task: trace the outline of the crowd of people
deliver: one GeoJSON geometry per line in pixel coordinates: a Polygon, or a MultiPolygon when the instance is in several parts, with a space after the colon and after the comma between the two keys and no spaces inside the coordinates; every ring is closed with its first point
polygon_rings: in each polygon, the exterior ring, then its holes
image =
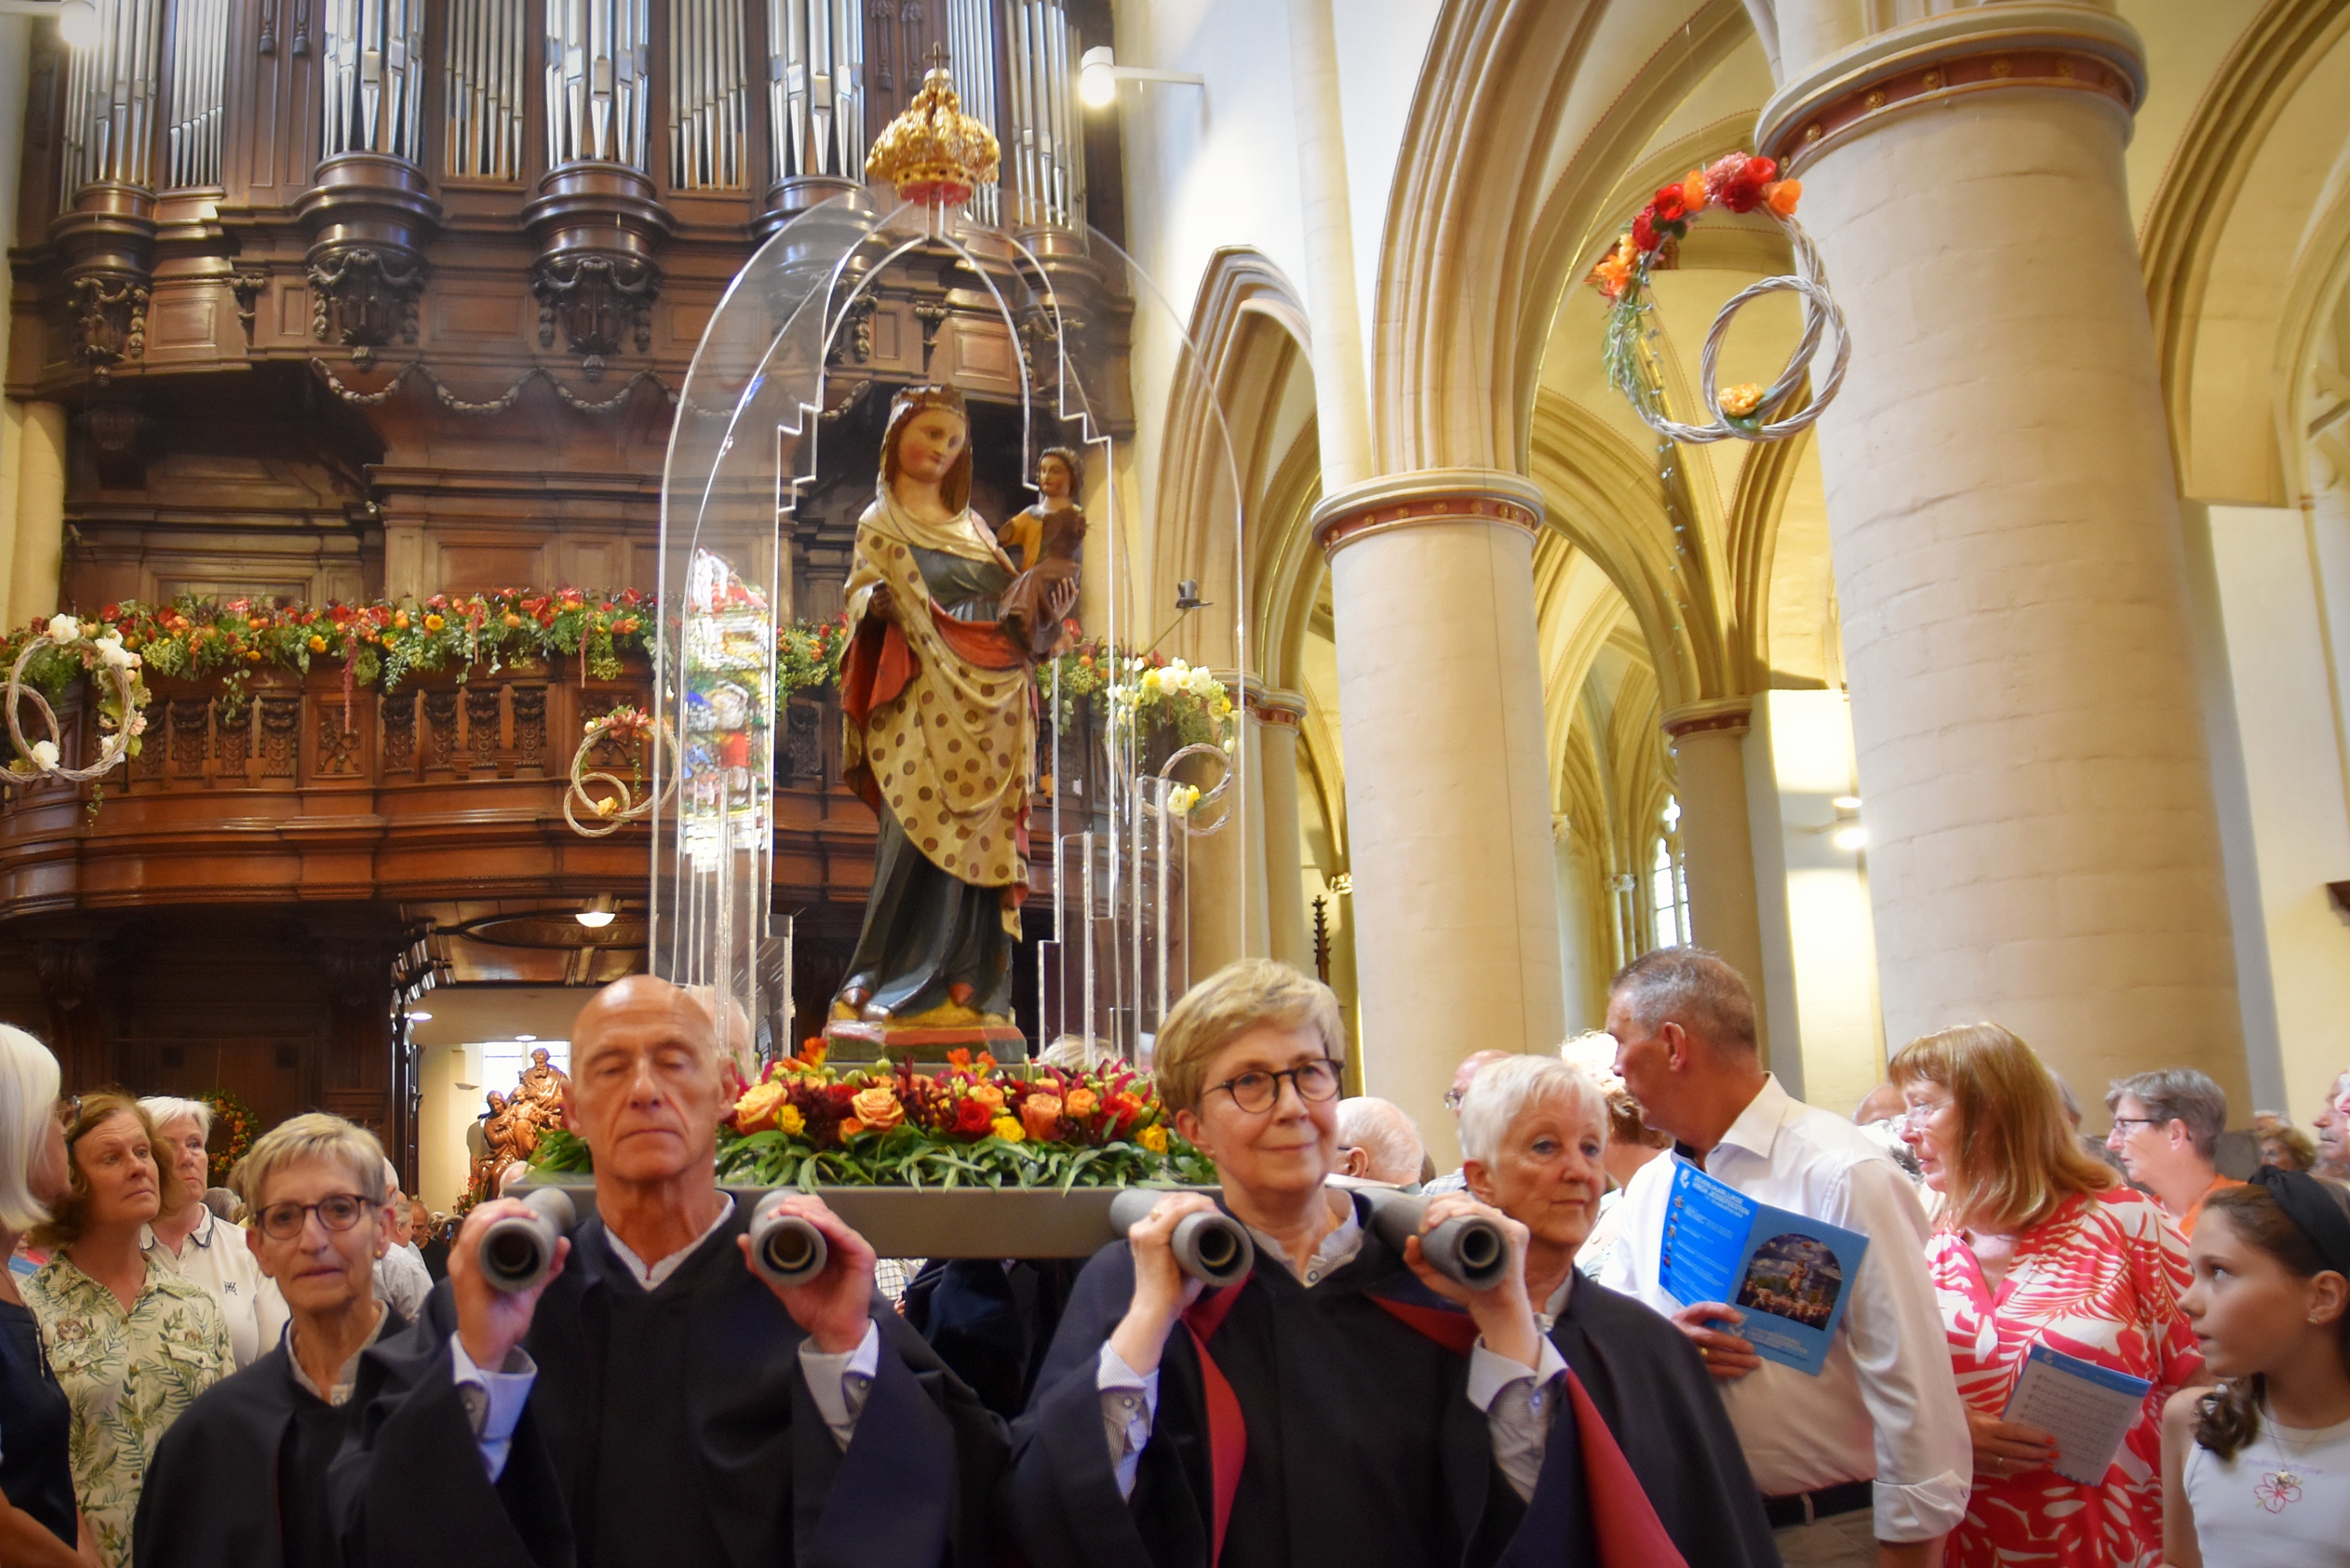
{"type": "Polygon", "coordinates": [[[713,1174],[724,1083],[712,1020],[687,992],[645,976],[604,988],[577,1022],[563,1115],[595,1156],[594,1199],[536,1285],[501,1289],[481,1255],[488,1228],[530,1211],[511,1197],[478,1204],[427,1268],[415,1207],[367,1129],[313,1112],[263,1133],[222,1189],[207,1189],[207,1106],[109,1091],[60,1100],[57,1059],[30,1034],[0,1029],[0,1563],[35,1564],[944,1563],[1243,1568],[1293,1564],[1897,1565],[2250,1568],[2350,1562],[2350,1074],[2310,1135],[2263,1112],[2256,1171],[2223,1175],[2226,1096],[2199,1072],[2154,1070],[2109,1085],[2107,1138],[2082,1137],[2078,1100],[2027,1043],[1994,1023],[1960,1024],[1906,1044],[1855,1117],[1803,1104],[1762,1064],[1744,981],[1713,954],[1676,947],[1636,960],[1612,983],[1606,1030],[1548,1055],[1474,1053],[1447,1095],[1463,1160],[1440,1176],[1411,1118],[1384,1100],[1340,1097],[1346,1050],[1329,990],[1278,963],[1243,960],[1192,989],[1162,1023],[1152,1070],[1178,1131],[1215,1164],[1219,1193],[1174,1192],[1090,1262],[935,1262],[893,1301],[872,1245],[811,1194],[781,1200],[827,1242],[821,1272],[784,1284],[752,1268],[751,1218],[713,1174]],[[1692,1301],[1677,1241],[1692,1185],[1781,1211],[1743,1282],[1692,1301]],[[1211,1287],[1185,1269],[1191,1222],[1221,1210],[1253,1241],[1253,1270],[1211,1287]],[[1494,1267],[1443,1267],[1435,1232],[1462,1220],[1501,1241],[1494,1267]],[[2046,1364],[2089,1394],[2015,1408],[2025,1366],[2046,1364]],[[1827,1334],[1818,1355],[1790,1354],[1773,1319],[1827,1334]],[[1843,1259],[1804,1227],[1866,1242],[1843,1259]]]}

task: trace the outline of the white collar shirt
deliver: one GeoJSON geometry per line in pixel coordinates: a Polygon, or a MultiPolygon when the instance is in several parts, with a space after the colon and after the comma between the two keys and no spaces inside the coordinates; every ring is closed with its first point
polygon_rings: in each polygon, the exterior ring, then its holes
{"type": "Polygon", "coordinates": [[[692,1241],[648,1266],[608,1225],[604,1236],[610,1250],[643,1289],[650,1292],[659,1287],[721,1229],[725,1226],[734,1212],[735,1201],[732,1194],[720,1193],[724,1201],[715,1219],[692,1241]]]}
{"type": "Polygon", "coordinates": [[[233,1358],[238,1370],[249,1366],[277,1345],[290,1316],[277,1284],[263,1273],[244,1228],[222,1220],[204,1208],[195,1229],[183,1239],[176,1254],[153,1236],[151,1230],[142,1232],[142,1250],[163,1269],[202,1287],[218,1304],[230,1334],[233,1358]]]}
{"type": "MultiPolygon", "coordinates": [[[[1907,1177],[1883,1151],[1846,1119],[1795,1101],[1772,1075],[1705,1160],[1708,1172],[1748,1197],[1863,1233],[1872,1243],[1852,1283],[1843,1322],[1818,1377],[1773,1362],[1719,1387],[1758,1486],[1766,1496],[1784,1496],[1874,1478],[1876,1536],[1882,1542],[1917,1542],[1943,1535],[1964,1517],[1972,1465],[1969,1427],[1952,1372],[1943,1321],[1926,1267],[1928,1221],[1907,1177]]],[[[1622,1237],[1602,1266],[1598,1281],[1669,1315],[1682,1305],[1659,1281],[1659,1257],[1676,1158],[1648,1161],[1625,1190],[1622,1237]]]]}

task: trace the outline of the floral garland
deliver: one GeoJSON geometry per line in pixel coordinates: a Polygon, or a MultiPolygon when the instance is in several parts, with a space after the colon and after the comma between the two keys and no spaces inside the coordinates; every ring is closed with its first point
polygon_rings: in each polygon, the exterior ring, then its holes
{"type": "MultiPolygon", "coordinates": [[[[1653,404],[1659,394],[1644,348],[1643,318],[1654,308],[1648,296],[1652,273],[1678,265],[1679,242],[1686,239],[1691,222],[1711,205],[1737,214],[1762,209],[1782,222],[1793,218],[1802,193],[1801,181],[1778,179],[1779,166],[1773,159],[1733,151],[1705,169],[1692,169],[1681,181],[1660,187],[1585,280],[1610,302],[1605,358],[1611,382],[1639,408],[1653,404]]],[[[1752,431],[1762,422],[1765,389],[1755,382],[1721,389],[1718,400],[1723,418],[1739,430],[1752,431]]]]}
{"type": "Polygon", "coordinates": [[[1145,729],[1171,728],[1180,745],[1223,743],[1235,709],[1226,687],[1205,669],[1155,652],[1140,655],[1107,649],[1098,639],[1080,644],[1056,659],[1038,664],[1035,678],[1041,701],[1054,708],[1052,717],[1056,732],[1066,733],[1075,718],[1077,703],[1084,701],[1118,728],[1138,721],[1145,729]]]}
{"type": "MultiPolygon", "coordinates": [[[[144,710],[151,699],[142,676],[143,658],[111,626],[100,634],[68,613],[32,625],[14,638],[0,640],[0,670],[13,670],[19,657],[25,657],[25,680],[54,695],[78,676],[109,671],[114,678],[96,683],[101,731],[125,734],[123,754],[134,759],[140,755],[147,722],[144,710]]],[[[27,777],[60,770],[61,753],[54,715],[36,697],[35,705],[49,717],[51,735],[27,742],[29,754],[12,757],[6,770],[16,776],[27,777]]]]}
{"type": "Polygon", "coordinates": [[[211,1157],[209,1169],[211,1185],[224,1185],[230,1170],[245,1156],[255,1137],[259,1120],[251,1107],[231,1090],[216,1089],[200,1096],[212,1108],[214,1130],[226,1129],[226,1147],[211,1157]]]}
{"type": "MultiPolygon", "coordinates": [[[[757,1082],[743,1087],[720,1131],[716,1167],[721,1181],[760,1187],[851,1185],[1068,1189],[1166,1181],[1212,1182],[1211,1162],[1178,1135],[1147,1078],[1123,1061],[1082,1073],[1041,1066],[1027,1074],[1003,1069],[990,1054],[956,1051],[935,1075],[887,1062],[841,1071],[827,1063],[824,1043],[811,1039],[797,1055],[769,1065],[757,1082]]],[[[586,1147],[575,1136],[549,1129],[533,1155],[535,1169],[582,1171],[591,1168],[586,1147]]]]}

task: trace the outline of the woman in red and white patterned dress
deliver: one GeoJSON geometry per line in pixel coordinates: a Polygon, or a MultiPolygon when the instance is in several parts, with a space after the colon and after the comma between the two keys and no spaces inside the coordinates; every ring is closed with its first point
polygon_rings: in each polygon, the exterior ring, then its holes
{"type": "Polygon", "coordinates": [[[2064,1117],[2055,1081],[2031,1049],[2007,1030],[1988,1023],[1948,1029],[1912,1043],[1892,1060],[1891,1074],[1908,1106],[1902,1134],[1918,1151],[1928,1185],[1946,1199],[1928,1257],[1974,1439],[1975,1469],[1967,1517],[1947,1541],[1945,1568],[2155,1568],[2162,1560],[2160,1415],[2166,1398],[2201,1373],[2195,1336],[2178,1304],[2191,1280],[2185,1241],[2161,1211],[2082,1148],[2064,1117]],[[2153,1384],[2116,1456],[2098,1485],[2082,1485],[2055,1473],[2056,1445],[2044,1430],[2002,1419],[2029,1352],[2036,1345],[2153,1384]]]}

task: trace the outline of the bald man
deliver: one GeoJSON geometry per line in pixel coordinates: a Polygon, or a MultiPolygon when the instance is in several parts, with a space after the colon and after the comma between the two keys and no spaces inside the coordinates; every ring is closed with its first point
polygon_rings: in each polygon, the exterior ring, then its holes
{"type": "Polygon", "coordinates": [[[661,980],[636,976],[598,992],[576,1021],[564,1117],[594,1154],[596,1211],[559,1250],[556,1276],[531,1292],[505,1294],[488,1284],[476,1256],[484,1230],[524,1206],[505,1198],[475,1208],[451,1247],[449,1273],[412,1330],[369,1351],[355,1396],[368,1406],[336,1469],[337,1512],[352,1563],[391,1566],[691,1564],[979,1563],[985,1554],[985,1502],[1003,1449],[1002,1428],[874,1292],[874,1251],[816,1198],[794,1197],[789,1207],[825,1232],[831,1256],[821,1276],[798,1287],[772,1286],[748,1269],[747,1211],[715,1186],[713,1149],[725,1100],[712,1018],[691,995],[661,980]]]}
{"type": "MultiPolygon", "coordinates": [[[[1497,1049],[1482,1049],[1464,1057],[1456,1068],[1450,1086],[1443,1099],[1444,1105],[1457,1118],[1470,1085],[1479,1072],[1492,1064],[1509,1059],[1514,1053],[1497,1049]]],[[[1457,1169],[1430,1180],[1422,1190],[1430,1196],[1466,1190],[1465,1169],[1457,1169]]]]}

